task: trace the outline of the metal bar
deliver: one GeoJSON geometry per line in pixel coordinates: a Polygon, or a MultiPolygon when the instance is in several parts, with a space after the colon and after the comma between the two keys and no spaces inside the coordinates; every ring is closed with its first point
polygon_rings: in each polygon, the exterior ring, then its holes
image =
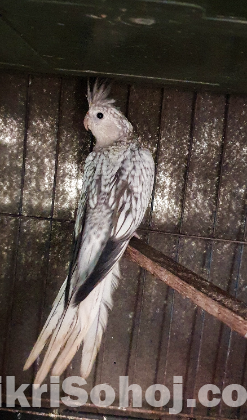
{"type": "Polygon", "coordinates": [[[22,169],[21,180],[20,195],[19,210],[17,214],[22,215],[23,200],[23,196],[25,177],[25,167],[26,163],[27,145],[27,138],[29,119],[29,110],[30,92],[29,88],[31,81],[31,76],[29,75],[27,79],[26,96],[26,103],[25,124],[25,129],[23,143],[23,158],[22,169]]]}
{"type": "MultiPolygon", "coordinates": [[[[18,407],[12,408],[0,407],[0,413],[8,413],[6,412],[28,414],[33,415],[38,418],[41,416],[52,418],[70,420],[78,420],[76,419],[90,420],[94,419],[98,420],[102,420],[107,416],[110,420],[122,418],[124,420],[131,418],[136,419],[145,419],[178,420],[218,420],[219,418],[217,415],[208,416],[200,415],[195,417],[184,413],[180,413],[174,417],[174,414],[170,414],[167,410],[153,409],[148,409],[141,407],[131,407],[123,408],[115,406],[101,407],[99,408],[91,403],[87,403],[77,408],[67,407],[61,402],[60,407],[55,409],[50,408],[50,400],[46,399],[42,399],[42,408],[37,408],[35,409],[31,407],[32,399],[27,396],[27,399],[31,406],[27,408],[18,407]]],[[[230,420],[229,417],[220,417],[221,420],[230,420]]],[[[5,400],[7,396],[3,395],[3,399],[5,400]]],[[[19,419],[19,415],[15,418],[19,419]]]]}
{"type": "MultiPolygon", "coordinates": [[[[189,175],[192,152],[194,134],[195,118],[196,105],[197,97],[197,93],[194,93],[192,102],[191,119],[189,138],[189,145],[187,162],[185,174],[185,178],[182,197],[181,215],[180,219],[179,232],[180,234],[182,231],[183,220],[184,214],[185,204],[186,200],[186,196],[188,184],[188,179],[189,175]]],[[[179,249],[179,240],[178,243],[177,257],[178,259],[179,249]]]]}
{"type": "MultiPolygon", "coordinates": [[[[35,418],[44,417],[68,420],[75,420],[79,419],[84,420],[93,420],[91,419],[101,420],[105,418],[105,416],[120,416],[125,420],[129,418],[155,419],[170,420],[175,419],[173,414],[167,412],[156,410],[149,410],[141,408],[132,408],[122,409],[114,406],[110,406],[106,408],[100,408],[100,414],[98,408],[90,404],[86,404],[82,407],[85,411],[81,410],[77,415],[77,410],[72,409],[64,411],[61,409],[57,410],[57,409],[43,411],[42,409],[37,409],[35,410],[31,408],[26,409],[24,408],[10,408],[0,407],[0,413],[16,413],[16,419],[19,419],[21,414],[35,416],[35,418]]],[[[176,420],[218,420],[218,416],[207,416],[191,417],[186,414],[180,413],[176,418],[176,420]]],[[[221,420],[229,420],[229,418],[221,417],[221,420]]]]}
{"type": "Polygon", "coordinates": [[[63,90],[63,80],[61,77],[60,82],[60,88],[58,106],[58,111],[56,139],[55,165],[54,174],[54,178],[52,192],[52,196],[51,215],[51,219],[53,219],[55,201],[56,189],[57,180],[58,164],[59,155],[60,141],[60,136],[61,138],[60,132],[61,112],[61,105],[63,90]]]}
{"type": "MultiPolygon", "coordinates": [[[[161,230],[157,230],[149,228],[139,228],[138,230],[141,232],[155,233],[160,234],[172,236],[183,237],[194,239],[200,239],[209,241],[222,242],[243,245],[247,245],[247,240],[245,241],[226,239],[222,238],[218,238],[211,236],[195,235],[179,233],[169,232],[161,230]]],[[[49,217],[29,215],[21,215],[13,213],[0,212],[0,216],[3,216],[24,219],[31,218],[29,219],[47,220],[51,220],[58,222],[75,223],[75,219],[65,219],[53,217],[49,217]]]]}
{"type": "Polygon", "coordinates": [[[152,225],[152,219],[154,203],[155,193],[156,186],[156,182],[158,167],[158,163],[159,155],[161,144],[161,135],[162,117],[163,113],[164,93],[164,87],[161,91],[161,102],[160,106],[159,125],[158,134],[157,147],[154,161],[155,163],[154,182],[153,190],[152,192],[150,209],[148,226],[151,227],[152,225]]]}
{"type": "Polygon", "coordinates": [[[75,220],[73,219],[65,219],[48,216],[49,217],[44,216],[30,215],[21,215],[13,213],[10,213],[0,212],[0,216],[13,217],[13,218],[28,219],[46,220],[50,221],[51,220],[59,222],[75,223],[75,220]]]}
{"type": "MultiPolygon", "coordinates": [[[[143,419],[182,420],[218,420],[219,416],[201,416],[193,417],[187,414],[180,413],[175,417],[167,411],[153,410],[149,410],[142,407],[140,408],[135,407],[131,408],[129,407],[124,409],[114,406],[100,407],[100,412],[98,407],[92,404],[88,403],[79,408],[71,408],[65,407],[62,402],[60,409],[50,409],[50,400],[41,400],[44,403],[45,411],[43,407],[34,409],[32,407],[24,408],[20,407],[12,408],[0,407],[0,413],[15,413],[17,414],[16,418],[19,418],[20,414],[37,416],[37,418],[42,417],[57,418],[55,419],[75,420],[79,419],[88,420],[101,420],[107,416],[117,416],[116,419],[121,418],[124,420],[131,418],[139,419],[143,419]]],[[[230,420],[229,418],[221,417],[220,420],[230,420]]],[[[28,396],[27,399],[31,405],[32,401],[28,396]]],[[[113,420],[114,417],[109,417],[113,420]]]]}
{"type": "Polygon", "coordinates": [[[163,234],[164,235],[175,236],[188,238],[195,239],[200,239],[210,241],[214,241],[221,242],[230,243],[234,244],[247,245],[247,241],[232,240],[228,239],[220,238],[216,238],[212,236],[195,235],[179,233],[167,232],[168,231],[149,229],[142,228],[138,230],[146,232],[147,231],[151,233],[163,234]]]}
{"type": "MultiPolygon", "coordinates": [[[[126,367],[126,371],[125,374],[130,377],[130,381],[135,381],[137,356],[138,342],[140,334],[141,318],[143,306],[144,290],[146,277],[145,275],[145,271],[142,269],[139,274],[138,278],[138,282],[135,302],[134,309],[134,314],[129,345],[128,356],[126,367]],[[131,364],[131,358],[133,358],[133,362],[131,364]]],[[[130,405],[132,408],[133,402],[133,396],[131,393],[130,400],[130,405]]]]}

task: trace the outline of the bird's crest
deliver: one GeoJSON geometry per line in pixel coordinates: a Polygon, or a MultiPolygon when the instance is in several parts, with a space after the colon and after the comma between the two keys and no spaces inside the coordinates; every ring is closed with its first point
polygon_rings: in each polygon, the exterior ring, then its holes
{"type": "Polygon", "coordinates": [[[113,99],[107,98],[110,92],[111,88],[111,86],[105,82],[100,82],[99,79],[96,79],[92,90],[88,79],[87,92],[87,98],[89,106],[90,107],[93,105],[109,105],[114,103],[116,101],[113,99]]]}

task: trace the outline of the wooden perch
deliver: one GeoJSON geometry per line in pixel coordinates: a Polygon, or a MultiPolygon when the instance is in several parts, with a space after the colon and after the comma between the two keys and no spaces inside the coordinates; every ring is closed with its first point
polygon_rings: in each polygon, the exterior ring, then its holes
{"type": "Polygon", "coordinates": [[[174,289],[185,297],[189,298],[193,302],[243,336],[247,338],[247,306],[242,302],[231,296],[226,292],[194,273],[165,255],[146,244],[141,240],[136,238],[132,238],[126,251],[125,255],[131,260],[135,262],[142,267],[174,289]]]}

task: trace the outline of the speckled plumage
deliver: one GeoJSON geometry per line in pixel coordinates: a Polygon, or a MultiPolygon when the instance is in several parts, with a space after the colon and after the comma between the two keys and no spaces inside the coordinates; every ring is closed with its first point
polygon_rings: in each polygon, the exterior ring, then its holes
{"type": "Polygon", "coordinates": [[[96,139],[96,145],[93,152],[86,159],[81,197],[79,204],[75,226],[75,250],[69,276],[69,283],[68,302],[65,308],[65,293],[67,278],[64,283],[55,302],[51,313],[24,367],[26,369],[33,363],[49,339],[49,345],[42,364],[34,381],[37,386],[42,382],[52,367],[52,375],[61,375],[71,360],[81,343],[83,342],[81,374],[84,378],[89,375],[99,348],[103,332],[107,324],[108,308],[112,308],[112,293],[117,284],[119,276],[118,262],[125,250],[131,237],[141,222],[148,204],[153,187],[154,165],[150,152],[146,149],[142,148],[133,132],[132,125],[113,104],[113,100],[107,98],[109,91],[96,83],[92,91],[88,90],[89,110],[84,121],[85,127],[91,130],[96,139]]]}

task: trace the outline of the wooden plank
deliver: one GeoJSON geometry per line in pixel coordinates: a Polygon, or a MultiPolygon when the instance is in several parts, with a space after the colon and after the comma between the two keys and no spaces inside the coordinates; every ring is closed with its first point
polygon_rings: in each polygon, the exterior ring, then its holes
{"type": "MultiPolygon", "coordinates": [[[[216,385],[222,390],[223,386],[227,358],[229,348],[230,328],[208,313],[205,313],[203,327],[201,343],[200,356],[198,363],[197,375],[195,381],[194,394],[194,398],[197,398],[199,389],[206,383],[212,383],[216,385]]],[[[236,274],[236,270],[234,270],[234,263],[236,259],[236,253],[238,246],[230,243],[215,241],[212,246],[212,260],[209,281],[226,291],[230,294],[230,285],[236,274]]],[[[195,412],[199,415],[208,415],[210,410],[210,415],[214,414],[219,415],[220,406],[210,409],[198,404],[195,412]]]]}
{"type": "Polygon", "coordinates": [[[182,200],[184,185],[184,180],[186,169],[190,139],[191,113],[193,94],[190,92],[180,92],[170,89],[165,89],[162,107],[162,115],[160,133],[160,142],[158,156],[158,163],[156,179],[154,201],[152,219],[152,226],[154,229],[172,232],[178,232],[180,224],[182,200]]]}
{"type": "MultiPolygon", "coordinates": [[[[41,307],[40,314],[40,320],[37,332],[37,338],[49,315],[53,305],[53,303],[67,275],[72,251],[72,244],[74,223],[68,222],[59,222],[53,221],[52,224],[51,237],[49,253],[49,262],[46,281],[44,285],[44,290],[40,300],[41,307]]],[[[45,353],[44,351],[35,364],[35,373],[36,373],[41,364],[45,353]]],[[[48,393],[41,396],[43,401],[46,397],[48,401],[50,388],[49,377],[44,380],[48,385],[48,393]]],[[[61,384],[65,376],[70,374],[69,369],[60,377],[60,382],[61,384]]],[[[77,374],[79,374],[78,370],[77,374]]]]}
{"type": "Polygon", "coordinates": [[[83,168],[86,157],[89,154],[91,138],[89,133],[84,129],[83,121],[88,108],[86,97],[87,85],[85,79],[63,79],[62,84],[62,91],[60,107],[60,112],[58,138],[59,145],[56,181],[56,186],[54,208],[54,216],[60,219],[73,219],[74,217],[78,199],[78,193],[81,189],[83,168]]]}
{"type": "MultiPolygon", "coordinates": [[[[174,314],[174,308],[175,296],[176,292],[171,287],[161,284],[166,290],[166,296],[164,302],[164,310],[162,324],[162,329],[160,337],[159,350],[159,357],[158,357],[156,374],[155,383],[167,384],[167,369],[169,362],[169,356],[171,345],[173,339],[172,330],[172,322],[174,314]]],[[[177,237],[172,235],[171,236],[159,234],[159,238],[156,238],[156,242],[150,242],[156,249],[162,251],[166,255],[170,257],[175,260],[176,256],[177,248],[177,237]]],[[[154,278],[152,275],[152,279],[154,278]]],[[[172,387],[171,390],[172,393],[172,387]]]]}
{"type": "Polygon", "coordinates": [[[128,110],[128,117],[133,125],[135,131],[141,138],[144,147],[148,148],[155,157],[157,148],[157,144],[159,136],[160,115],[162,100],[162,90],[159,88],[151,86],[144,86],[132,85],[130,91],[128,110]]]}
{"type": "Polygon", "coordinates": [[[247,145],[246,140],[247,128],[247,98],[239,96],[238,97],[232,96],[229,102],[229,107],[227,128],[226,135],[226,144],[222,169],[222,177],[221,182],[219,207],[217,215],[216,237],[233,240],[242,240],[244,237],[244,230],[246,214],[246,189],[247,167],[247,145]]]}
{"type": "MultiPolygon", "coordinates": [[[[168,343],[167,333],[169,332],[169,324],[171,316],[171,299],[170,288],[163,284],[149,273],[145,272],[141,293],[140,304],[141,308],[137,314],[136,327],[133,334],[130,362],[128,374],[130,383],[137,383],[145,390],[159,380],[163,383],[164,375],[164,368],[163,363],[166,359],[166,355],[168,343]]],[[[157,233],[151,233],[149,237],[150,243],[172,257],[176,255],[176,238],[170,236],[157,233]]],[[[143,406],[148,407],[147,402],[143,398],[143,406]]]]}
{"type": "Polygon", "coordinates": [[[124,258],[121,263],[121,269],[122,277],[120,281],[119,286],[113,296],[114,301],[114,305],[109,317],[109,321],[103,345],[100,350],[95,383],[110,383],[114,388],[116,395],[114,405],[119,406],[119,375],[127,375],[129,363],[130,351],[130,347],[132,342],[133,330],[136,325],[135,311],[137,302],[138,290],[140,283],[142,273],[139,266],[124,258]]]}
{"type": "Polygon", "coordinates": [[[52,223],[51,238],[49,254],[49,264],[46,285],[45,285],[43,309],[40,324],[40,329],[42,328],[49,315],[53,305],[53,303],[67,275],[72,251],[72,245],[74,224],[70,222],[61,222],[53,221],[52,223]]]}
{"type": "Polygon", "coordinates": [[[216,286],[209,283],[205,280],[197,275],[156,250],[137,238],[132,238],[128,247],[126,253],[131,260],[137,262],[139,265],[147,270],[196,304],[229,326],[243,336],[247,335],[247,306],[242,302],[232,297],[227,293],[216,286]]]}
{"type": "MultiPolygon", "coordinates": [[[[247,290],[246,286],[247,270],[247,248],[245,245],[243,248],[243,253],[242,262],[241,266],[240,271],[239,285],[237,293],[237,298],[239,298],[245,302],[246,304],[247,302],[247,290]]],[[[247,389],[247,366],[246,362],[247,348],[245,352],[243,352],[243,357],[241,354],[241,359],[244,358],[244,362],[242,366],[242,380],[241,384],[247,389]]],[[[240,418],[241,420],[245,420],[247,417],[247,405],[245,404],[244,406],[240,407],[240,418]]]]}
{"type": "Polygon", "coordinates": [[[109,96],[115,99],[115,106],[117,106],[127,117],[128,108],[128,104],[130,87],[129,85],[125,83],[120,81],[114,80],[112,82],[110,95],[109,96]]]}
{"type": "Polygon", "coordinates": [[[0,348],[0,357],[1,375],[3,375],[3,369],[2,365],[4,361],[4,353],[7,334],[8,316],[10,312],[13,296],[12,292],[13,288],[15,272],[16,254],[19,222],[17,218],[15,218],[0,216],[0,268],[1,266],[0,275],[0,329],[1,333],[0,348]]]}
{"type": "MultiPolygon", "coordinates": [[[[243,380],[244,378],[244,370],[246,362],[246,353],[247,347],[246,340],[241,336],[234,331],[232,331],[230,337],[227,356],[225,362],[225,368],[223,380],[223,388],[225,388],[229,385],[236,384],[244,386],[243,380]]],[[[233,418],[238,418],[239,416],[240,407],[231,407],[225,404],[224,401],[221,401],[220,408],[220,413],[226,417],[233,418]]],[[[245,406],[246,411],[246,403],[245,406]]]]}
{"type": "MultiPolygon", "coordinates": [[[[194,382],[196,374],[199,351],[200,351],[200,340],[202,316],[201,310],[189,299],[185,299],[183,295],[176,292],[174,294],[174,306],[171,327],[169,349],[166,366],[165,384],[172,388],[172,379],[174,375],[183,377],[183,398],[185,402],[183,406],[183,413],[191,414],[191,408],[186,405],[187,399],[193,398],[194,382]]],[[[206,240],[201,239],[181,237],[179,241],[179,263],[192,270],[199,276],[205,276],[207,273],[205,267],[205,259],[208,244],[206,240]]]]}
{"type": "MultiPolygon", "coordinates": [[[[231,331],[229,335],[229,341],[227,349],[227,355],[224,362],[224,367],[223,388],[231,384],[238,384],[246,387],[246,365],[247,343],[245,339],[234,331],[231,331]]],[[[232,295],[236,297],[247,305],[245,286],[246,282],[246,267],[247,258],[245,245],[239,245],[235,247],[234,258],[234,262],[232,265],[232,280],[229,289],[232,295]],[[244,283],[242,283],[244,276],[245,278],[244,283]]],[[[242,417],[245,411],[245,416],[241,418],[246,418],[246,404],[241,407],[228,407],[222,400],[221,404],[220,411],[225,417],[233,418],[239,417],[240,411],[242,417]]]]}
{"type": "Polygon", "coordinates": [[[16,384],[31,383],[33,378],[33,369],[23,372],[23,367],[26,359],[37,337],[37,332],[39,327],[42,302],[42,295],[44,291],[44,286],[47,274],[49,241],[50,235],[50,222],[32,219],[28,219],[21,222],[20,240],[18,249],[17,272],[14,288],[14,299],[12,312],[9,321],[9,327],[5,366],[7,375],[14,375],[16,379],[16,384]]]}
{"type": "Polygon", "coordinates": [[[53,188],[55,169],[56,148],[58,125],[58,114],[60,90],[60,79],[49,77],[38,77],[34,76],[31,80],[31,84],[29,89],[30,95],[28,128],[24,186],[23,197],[23,213],[26,215],[31,215],[47,217],[51,216],[52,206],[53,188]]]}
{"type": "Polygon", "coordinates": [[[25,132],[26,99],[27,95],[27,77],[22,75],[9,75],[4,73],[0,75],[0,211],[8,213],[18,213],[20,204],[21,192],[21,180],[23,160],[23,148],[25,132]]]}
{"type": "Polygon", "coordinates": [[[225,97],[218,95],[205,93],[197,95],[194,123],[193,140],[190,163],[186,193],[186,197],[181,232],[190,235],[198,235],[207,236],[212,235],[217,201],[217,187],[222,147],[223,125],[224,119],[225,97]]]}
{"type": "MultiPolygon", "coordinates": [[[[160,118],[161,114],[162,94],[162,90],[159,88],[148,86],[144,86],[132,85],[130,91],[128,110],[128,118],[133,125],[135,131],[140,138],[143,146],[149,149],[155,159],[156,157],[159,138],[160,118]]],[[[150,222],[151,202],[150,203],[143,219],[141,226],[149,227],[150,222]]]]}
{"type": "MultiPolygon", "coordinates": [[[[234,243],[215,243],[213,249],[211,275],[210,276],[213,282],[228,291],[231,296],[237,296],[234,290],[236,287],[236,283],[239,273],[239,263],[241,254],[239,245],[234,243]]],[[[225,387],[225,383],[227,378],[227,371],[229,363],[229,358],[231,350],[233,331],[226,325],[222,324],[215,329],[219,331],[218,341],[215,344],[215,350],[214,354],[215,364],[213,368],[213,374],[212,383],[215,383],[221,391],[225,387]]],[[[213,415],[216,414],[220,415],[229,414],[229,408],[224,405],[223,400],[219,406],[209,409],[208,412],[213,415]]],[[[242,356],[235,354],[240,362],[242,356]]],[[[210,323],[211,327],[215,325],[215,321],[210,323]]],[[[235,378],[237,381],[237,371],[235,378]]],[[[232,383],[234,383],[234,375],[232,383]]]]}

